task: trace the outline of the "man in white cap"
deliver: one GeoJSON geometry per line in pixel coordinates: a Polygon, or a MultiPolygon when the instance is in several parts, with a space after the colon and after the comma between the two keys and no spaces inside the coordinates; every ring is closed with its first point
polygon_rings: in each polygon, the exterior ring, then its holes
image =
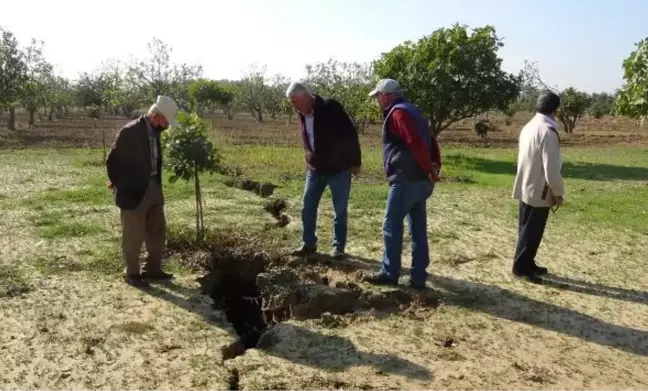
{"type": "Polygon", "coordinates": [[[382,79],[368,96],[375,98],[383,113],[383,161],[384,171],[390,186],[383,228],[385,247],[381,270],[377,273],[367,274],[363,280],[370,283],[382,285],[397,285],[400,273],[403,235],[403,221],[406,216],[408,220],[412,247],[412,266],[409,286],[418,290],[424,289],[426,285],[429,257],[427,237],[427,225],[426,202],[432,194],[435,184],[439,179],[439,172],[441,165],[440,150],[436,141],[430,134],[427,120],[418,108],[403,97],[403,90],[394,79],[382,79]]]}
{"type": "Polygon", "coordinates": [[[121,209],[122,237],[122,252],[126,266],[125,277],[126,282],[134,286],[148,286],[148,280],[161,280],[173,278],[172,274],[163,272],[161,267],[165,241],[165,219],[163,206],[164,200],[161,181],[162,159],[160,133],[169,127],[177,124],[175,117],[179,106],[168,96],[158,96],[156,101],[150,108],[148,113],[128,123],[120,129],[108,155],[106,163],[109,180],[109,187],[113,190],[116,204],[121,209]],[[143,240],[146,244],[148,256],[140,274],[139,257],[143,240]]]}

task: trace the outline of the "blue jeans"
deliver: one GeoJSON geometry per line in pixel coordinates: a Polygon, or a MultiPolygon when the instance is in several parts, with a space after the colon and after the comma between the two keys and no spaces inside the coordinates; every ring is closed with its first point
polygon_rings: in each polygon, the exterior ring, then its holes
{"type": "Polygon", "coordinates": [[[316,229],[317,216],[319,204],[324,191],[328,184],[331,190],[334,213],[333,225],[334,233],[333,246],[341,251],[345,250],[347,235],[347,214],[351,183],[351,171],[347,170],[331,176],[323,176],[313,171],[308,170],[306,180],[303,198],[302,218],[303,226],[303,241],[304,245],[315,248],[317,244],[316,229]]]}
{"type": "Polygon", "coordinates": [[[412,246],[412,258],[411,281],[416,284],[425,284],[427,277],[426,270],[429,264],[429,252],[427,238],[427,227],[426,202],[434,190],[434,184],[427,180],[410,182],[394,183],[390,186],[383,228],[385,250],[382,264],[381,273],[392,280],[398,280],[400,274],[403,236],[403,220],[407,215],[412,246]]]}

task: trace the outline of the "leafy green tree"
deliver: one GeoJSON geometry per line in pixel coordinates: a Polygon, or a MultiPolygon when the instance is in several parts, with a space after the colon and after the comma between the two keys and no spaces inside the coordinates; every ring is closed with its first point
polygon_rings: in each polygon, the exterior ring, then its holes
{"type": "Polygon", "coordinates": [[[233,82],[225,80],[225,81],[217,81],[222,90],[222,95],[220,100],[216,105],[227,115],[228,119],[232,119],[234,114],[235,98],[237,95],[237,91],[238,85],[233,82]]]}
{"type": "Polygon", "coordinates": [[[207,138],[205,132],[205,125],[197,114],[191,114],[181,111],[178,115],[178,125],[169,129],[163,139],[166,156],[166,164],[173,174],[169,180],[172,184],[179,179],[189,182],[192,178],[194,182],[196,205],[196,238],[199,243],[203,240],[204,232],[203,206],[200,179],[200,174],[205,172],[214,173],[221,170],[221,158],[217,150],[207,138]]]}
{"type": "Polygon", "coordinates": [[[103,74],[89,73],[85,73],[81,74],[76,86],[77,105],[85,110],[89,117],[99,119],[102,113],[107,101],[106,97],[107,95],[106,91],[110,90],[111,86],[110,80],[103,74]]]}
{"type": "Polygon", "coordinates": [[[590,97],[587,93],[577,90],[573,87],[569,87],[560,93],[560,107],[558,113],[558,118],[562,124],[566,133],[571,134],[575,129],[577,120],[581,118],[585,113],[590,105],[590,97]]]}
{"type": "Polygon", "coordinates": [[[360,133],[364,133],[371,121],[380,117],[376,103],[368,98],[369,92],[375,87],[372,66],[368,64],[341,62],[330,59],[325,63],[319,63],[306,66],[306,82],[320,95],[333,98],[340,102],[360,133]]]}
{"type": "Polygon", "coordinates": [[[268,87],[265,91],[264,104],[265,109],[272,119],[275,119],[277,114],[282,112],[284,107],[284,102],[286,101],[285,92],[289,84],[288,80],[284,75],[276,74],[270,82],[268,87]]]}
{"type": "Polygon", "coordinates": [[[588,109],[588,113],[598,119],[599,119],[606,115],[610,115],[612,112],[615,100],[614,95],[604,92],[600,93],[593,93],[590,99],[591,103],[588,109]]]}
{"type": "Polygon", "coordinates": [[[625,115],[634,118],[638,118],[642,119],[648,116],[648,37],[635,44],[635,49],[623,62],[623,75],[625,82],[618,94],[613,110],[615,114],[625,115]]]}
{"type": "Polygon", "coordinates": [[[492,26],[478,27],[469,32],[466,26],[455,24],[449,28],[441,28],[415,42],[407,41],[384,54],[374,65],[376,74],[380,78],[388,77],[397,80],[407,91],[407,96],[418,105],[430,121],[431,131],[435,136],[452,124],[463,119],[473,117],[493,109],[504,110],[519,96],[521,77],[504,72],[501,68],[502,59],[497,56],[497,51],[504,45],[492,26]]]}
{"type": "Polygon", "coordinates": [[[20,98],[23,85],[27,77],[27,66],[24,60],[24,55],[15,36],[10,31],[0,28],[0,110],[9,110],[8,130],[15,130],[15,108],[20,98]]]}
{"type": "Polygon", "coordinates": [[[536,63],[525,62],[525,68],[523,71],[525,81],[531,88],[535,88],[538,94],[543,90],[549,90],[559,95],[561,100],[559,109],[557,115],[558,120],[562,123],[565,133],[572,134],[575,128],[577,120],[581,118],[590,106],[591,100],[589,94],[578,90],[570,86],[561,92],[555,87],[549,87],[542,79],[536,63]]]}
{"type": "Polygon", "coordinates": [[[103,90],[103,98],[104,110],[113,114],[128,117],[137,109],[142,100],[135,85],[129,83],[128,76],[128,67],[118,60],[110,60],[105,62],[99,72],[102,76],[105,82],[103,90]]]}
{"type": "Polygon", "coordinates": [[[203,111],[207,108],[213,109],[214,105],[221,104],[232,97],[226,93],[228,92],[217,82],[213,80],[203,79],[199,79],[194,81],[190,84],[188,89],[191,101],[191,105],[199,115],[202,115],[203,111]]]}
{"type": "Polygon", "coordinates": [[[43,98],[44,104],[43,108],[47,117],[48,121],[52,121],[55,114],[58,118],[62,118],[67,112],[70,107],[74,105],[75,99],[75,94],[70,82],[65,78],[49,73],[45,81],[45,87],[43,93],[43,98]]]}
{"type": "Polygon", "coordinates": [[[26,67],[26,77],[23,83],[20,94],[20,104],[28,111],[29,115],[28,125],[31,127],[35,125],[35,114],[38,110],[46,105],[47,91],[50,86],[48,83],[52,73],[53,67],[45,59],[43,55],[43,41],[32,40],[30,45],[24,52],[24,60],[26,67]]]}

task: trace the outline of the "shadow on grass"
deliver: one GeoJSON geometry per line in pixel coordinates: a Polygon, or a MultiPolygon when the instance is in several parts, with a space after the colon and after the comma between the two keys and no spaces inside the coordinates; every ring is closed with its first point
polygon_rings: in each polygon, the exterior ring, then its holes
{"type": "MultiPolygon", "coordinates": [[[[565,178],[583,179],[600,181],[619,180],[648,180],[648,168],[640,167],[623,166],[594,163],[564,162],[562,166],[562,173],[565,178]]],[[[495,160],[477,157],[471,157],[463,155],[450,155],[444,158],[447,164],[457,165],[469,170],[492,174],[507,174],[513,176],[516,174],[516,163],[508,161],[495,160]]]]}
{"type": "Polygon", "coordinates": [[[339,372],[357,366],[369,365],[373,366],[378,374],[396,374],[421,380],[430,380],[432,376],[428,369],[391,354],[369,353],[361,352],[347,339],[339,336],[322,334],[293,324],[279,324],[275,333],[271,330],[268,335],[260,340],[258,349],[262,350],[268,354],[277,357],[299,364],[335,372],[339,372]],[[284,343],[273,348],[273,345],[281,339],[284,343]],[[276,334],[277,339],[273,339],[276,334]]]}
{"type": "MultiPolygon", "coordinates": [[[[472,281],[459,280],[444,276],[430,275],[429,280],[435,288],[439,288],[445,291],[444,300],[448,303],[483,312],[500,318],[523,323],[572,336],[601,345],[648,357],[648,332],[609,323],[597,318],[566,308],[535,300],[512,291],[499,287],[472,281]]],[[[542,278],[547,286],[593,295],[644,304],[648,304],[648,293],[629,290],[549,275],[542,278]]],[[[353,256],[339,265],[340,269],[351,270],[379,271],[380,263],[376,260],[357,256],[353,256]]],[[[402,274],[410,273],[410,269],[403,267],[402,274]]],[[[331,265],[330,260],[325,263],[331,265]]]]}
{"type": "Polygon", "coordinates": [[[648,305],[648,293],[640,291],[626,289],[615,287],[611,287],[600,284],[587,282],[550,274],[543,277],[544,285],[550,286],[556,288],[586,294],[608,298],[625,301],[648,305]]]}
{"type": "MultiPolygon", "coordinates": [[[[268,354],[299,364],[313,367],[328,371],[341,371],[354,366],[373,365],[378,373],[392,373],[420,379],[429,379],[433,377],[426,368],[390,354],[378,354],[361,352],[347,339],[339,336],[325,335],[299,326],[288,324],[278,324],[280,328],[290,327],[288,337],[293,339],[284,344],[273,346],[279,341],[272,336],[274,328],[270,329],[267,336],[262,336],[257,349],[262,350],[268,354]]],[[[210,308],[206,308],[205,303],[185,298],[201,296],[199,289],[192,289],[178,285],[172,281],[166,281],[159,284],[169,290],[162,289],[155,285],[140,289],[150,295],[173,304],[185,310],[202,316],[205,321],[214,326],[224,328],[228,325],[225,316],[219,316],[210,308]]]]}
{"type": "Polygon", "coordinates": [[[644,356],[648,356],[648,332],[606,322],[600,319],[566,308],[532,299],[506,289],[473,281],[465,281],[442,276],[432,276],[428,279],[435,285],[450,293],[447,301],[468,308],[489,314],[500,318],[522,323],[565,334],[587,341],[621,350],[630,353],[644,356]]]}

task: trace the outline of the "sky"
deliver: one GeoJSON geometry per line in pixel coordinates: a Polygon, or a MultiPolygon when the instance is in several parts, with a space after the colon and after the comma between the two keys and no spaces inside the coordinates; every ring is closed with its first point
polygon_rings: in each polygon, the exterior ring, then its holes
{"type": "Polygon", "coordinates": [[[562,89],[571,86],[590,92],[612,92],[623,84],[622,61],[634,48],[635,43],[648,36],[648,0],[547,0],[541,1],[519,0],[327,0],[241,0],[235,1],[209,0],[112,0],[103,2],[86,0],[2,0],[0,26],[13,32],[23,45],[33,38],[45,41],[45,55],[63,76],[74,78],[81,72],[96,70],[104,60],[119,58],[126,61],[147,56],[147,43],[156,37],[173,47],[172,62],[202,63],[204,76],[215,79],[239,79],[251,64],[267,65],[267,77],[279,72],[295,80],[303,76],[305,65],[326,61],[330,58],[341,61],[369,62],[406,40],[417,40],[439,28],[458,23],[473,27],[493,25],[505,44],[499,51],[505,71],[516,73],[524,66],[524,60],[536,61],[544,82],[562,89]]]}

